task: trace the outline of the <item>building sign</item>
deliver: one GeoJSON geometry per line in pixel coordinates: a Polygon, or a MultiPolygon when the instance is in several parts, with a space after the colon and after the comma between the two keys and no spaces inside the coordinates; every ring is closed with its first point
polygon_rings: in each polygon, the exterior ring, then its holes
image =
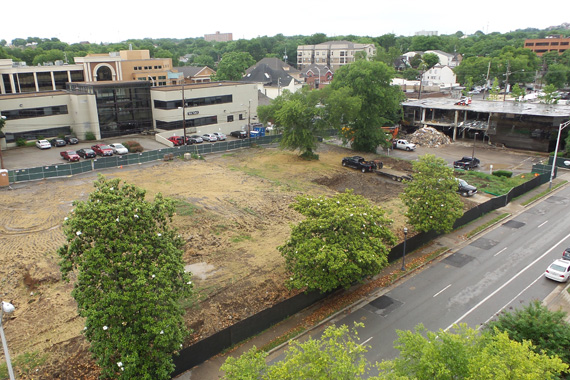
{"type": "Polygon", "coordinates": [[[199,111],[191,111],[187,112],[187,115],[195,115],[199,114],[199,111]]]}

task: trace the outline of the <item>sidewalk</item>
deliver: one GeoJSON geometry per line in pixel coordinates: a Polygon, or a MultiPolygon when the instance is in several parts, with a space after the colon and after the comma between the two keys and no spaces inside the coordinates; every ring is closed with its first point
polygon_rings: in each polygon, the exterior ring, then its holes
{"type": "MultiPolygon", "coordinates": [[[[484,230],[492,228],[521,213],[535,202],[523,207],[523,203],[549,188],[548,182],[527,193],[502,208],[496,210],[450,233],[436,238],[431,245],[406,255],[406,262],[411,263],[423,256],[433,253],[439,250],[444,250],[436,259],[450,255],[472,242],[481,232],[468,238],[469,233],[485,225],[497,217],[506,213],[511,215],[496,224],[488,227],[484,230]]],[[[326,300],[318,303],[245,342],[230,352],[222,354],[212,358],[175,378],[177,380],[212,380],[221,378],[223,374],[219,369],[228,356],[236,357],[247,351],[254,346],[261,347],[284,335],[302,323],[304,319],[322,307],[326,307],[326,300]]],[[[569,314],[566,320],[570,322],[570,296],[566,290],[570,285],[565,284],[557,287],[543,302],[550,310],[557,310],[561,309],[569,314]]],[[[363,298],[377,297],[388,291],[393,284],[403,280],[412,273],[422,268],[420,267],[410,271],[403,276],[384,287],[376,289],[363,298]]],[[[374,279],[388,278],[398,271],[402,263],[398,261],[385,268],[374,279]]],[[[359,308],[358,304],[363,302],[362,298],[332,315],[319,323],[319,325],[331,319],[348,308],[359,308]]],[[[560,170],[558,178],[553,181],[554,185],[565,180],[570,182],[570,171],[560,170]]],[[[271,352],[281,349],[285,344],[274,348],[271,352]]],[[[359,285],[346,291],[352,293],[359,285]]]]}

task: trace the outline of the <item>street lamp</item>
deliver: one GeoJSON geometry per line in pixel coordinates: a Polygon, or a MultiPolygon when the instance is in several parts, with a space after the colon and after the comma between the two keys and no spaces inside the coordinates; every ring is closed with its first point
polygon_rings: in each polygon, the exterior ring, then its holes
{"type": "Polygon", "coordinates": [[[250,144],[251,142],[250,128],[251,124],[250,122],[251,120],[251,99],[249,99],[248,102],[248,139],[250,139],[250,144]]]}
{"type": "Polygon", "coordinates": [[[401,270],[404,271],[405,271],[405,262],[406,246],[407,234],[408,230],[405,226],[403,230],[404,234],[404,239],[403,252],[402,265],[401,270]]]}
{"type": "Polygon", "coordinates": [[[8,314],[14,312],[15,309],[14,306],[10,303],[2,301],[2,306],[0,310],[0,332],[3,348],[5,354],[6,362],[10,380],[15,380],[14,373],[12,367],[9,353],[7,343],[2,325],[2,319],[4,313],[8,314]]]}
{"type": "Polygon", "coordinates": [[[186,122],[185,102],[184,83],[183,81],[182,86],[182,97],[183,121],[183,137],[184,145],[188,145],[186,143],[186,125],[185,120],[186,122]]]}
{"type": "Polygon", "coordinates": [[[551,189],[553,180],[556,163],[558,151],[559,141],[560,143],[561,132],[564,128],[570,125],[570,121],[566,121],[568,122],[561,123],[559,126],[558,134],[557,139],[554,156],[553,158],[551,172],[549,183],[549,190],[551,189]]]}
{"type": "Polygon", "coordinates": [[[474,160],[475,145],[476,139],[476,135],[477,137],[478,133],[477,131],[474,135],[474,140],[472,153],[472,157],[474,160]]]}

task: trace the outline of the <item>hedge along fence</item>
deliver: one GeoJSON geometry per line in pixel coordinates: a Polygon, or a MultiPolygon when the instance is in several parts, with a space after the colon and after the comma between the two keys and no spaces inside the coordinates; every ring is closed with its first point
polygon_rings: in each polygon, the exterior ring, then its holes
{"type": "MultiPolygon", "coordinates": [[[[173,377],[185,372],[238,343],[254,336],[286,318],[295,314],[334,293],[335,292],[323,293],[318,292],[302,293],[297,295],[249,317],[198,342],[182,350],[179,356],[174,357],[175,369],[173,377]]],[[[514,198],[549,181],[549,174],[542,174],[525,183],[513,188],[508,194],[493,198],[465,212],[463,216],[457,219],[453,228],[455,229],[467,224],[488,213],[506,205],[514,198]]],[[[419,233],[406,240],[406,252],[413,252],[442,234],[432,231],[425,233],[419,233]]],[[[402,258],[403,252],[403,242],[392,248],[388,256],[388,262],[392,263],[402,258]]]]}
{"type": "Polygon", "coordinates": [[[54,164],[24,169],[8,170],[9,183],[39,180],[48,178],[68,176],[101,169],[126,166],[160,160],[164,159],[165,155],[172,155],[178,157],[183,157],[185,153],[201,155],[244,148],[254,145],[265,145],[275,143],[282,135],[268,135],[270,136],[259,137],[248,139],[225,141],[208,144],[195,144],[161,149],[123,155],[116,155],[108,157],[100,157],[89,160],[85,160],[75,163],[68,163],[54,164]]]}

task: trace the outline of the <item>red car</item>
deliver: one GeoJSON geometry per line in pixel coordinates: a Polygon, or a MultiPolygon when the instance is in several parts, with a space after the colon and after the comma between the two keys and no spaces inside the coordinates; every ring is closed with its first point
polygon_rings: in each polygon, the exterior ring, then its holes
{"type": "Polygon", "coordinates": [[[176,146],[184,145],[184,141],[182,136],[171,136],[167,139],[171,142],[176,146]]]}
{"type": "Polygon", "coordinates": [[[91,148],[97,155],[104,156],[112,156],[113,154],[113,149],[107,145],[103,144],[98,144],[91,147],[91,148]]]}
{"type": "Polygon", "coordinates": [[[61,151],[60,153],[61,157],[65,159],[70,162],[76,162],[80,160],[80,156],[73,150],[69,150],[65,151],[61,151]]]}

